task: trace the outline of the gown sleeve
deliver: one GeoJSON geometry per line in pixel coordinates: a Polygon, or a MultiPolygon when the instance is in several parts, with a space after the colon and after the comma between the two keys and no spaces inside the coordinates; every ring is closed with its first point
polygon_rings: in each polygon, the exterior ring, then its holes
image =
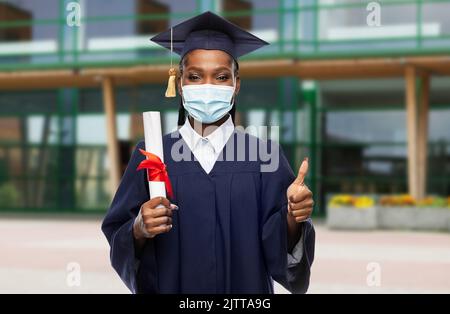
{"type": "Polygon", "coordinates": [[[102,230],[108,240],[110,247],[110,258],[112,266],[119,275],[127,287],[134,293],[138,293],[137,276],[139,261],[134,245],[133,226],[134,221],[140,210],[140,206],[148,200],[148,192],[146,186],[146,182],[145,171],[137,171],[138,164],[145,158],[139,151],[138,148],[144,148],[143,140],[136,145],[124,174],[108,211],[102,223],[102,230]]]}
{"type": "Polygon", "coordinates": [[[279,163],[275,171],[269,172],[261,172],[262,180],[262,189],[261,202],[263,210],[262,229],[262,245],[267,268],[272,278],[292,293],[305,293],[309,287],[310,273],[310,269],[314,258],[315,236],[314,228],[310,219],[302,223],[302,235],[301,237],[302,245],[296,245],[302,248],[301,260],[296,263],[288,262],[287,227],[287,201],[286,192],[288,187],[294,181],[295,176],[281,148],[278,144],[269,142],[268,145],[272,145],[278,149],[279,163]]]}

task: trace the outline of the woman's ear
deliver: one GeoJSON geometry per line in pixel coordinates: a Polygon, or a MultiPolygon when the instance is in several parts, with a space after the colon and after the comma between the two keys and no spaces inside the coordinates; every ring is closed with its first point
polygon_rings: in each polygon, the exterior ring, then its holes
{"type": "Polygon", "coordinates": [[[234,96],[236,97],[238,94],[240,90],[240,77],[238,74],[236,77],[236,83],[234,96]]]}

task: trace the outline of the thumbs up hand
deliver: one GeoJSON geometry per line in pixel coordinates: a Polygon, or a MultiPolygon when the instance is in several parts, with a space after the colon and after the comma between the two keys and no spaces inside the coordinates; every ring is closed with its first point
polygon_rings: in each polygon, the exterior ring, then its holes
{"type": "Polygon", "coordinates": [[[297,177],[287,190],[288,208],[288,219],[297,223],[304,221],[310,217],[312,213],[314,204],[312,192],[309,189],[304,183],[304,181],[308,171],[308,158],[305,158],[300,166],[299,171],[297,177]]]}

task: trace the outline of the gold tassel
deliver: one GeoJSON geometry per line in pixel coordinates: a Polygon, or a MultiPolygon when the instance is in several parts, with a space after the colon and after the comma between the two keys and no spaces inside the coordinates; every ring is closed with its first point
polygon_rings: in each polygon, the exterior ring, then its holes
{"type": "Polygon", "coordinates": [[[176,97],[176,75],[177,73],[174,67],[169,70],[169,76],[167,89],[165,95],[165,97],[176,97]]]}

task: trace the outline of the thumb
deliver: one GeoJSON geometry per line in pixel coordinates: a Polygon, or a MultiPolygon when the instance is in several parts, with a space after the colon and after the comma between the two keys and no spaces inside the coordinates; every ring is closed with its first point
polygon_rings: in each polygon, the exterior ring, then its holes
{"type": "Polygon", "coordinates": [[[308,157],[305,157],[300,166],[299,171],[297,177],[294,182],[294,183],[299,184],[303,184],[308,171],[308,157]]]}

